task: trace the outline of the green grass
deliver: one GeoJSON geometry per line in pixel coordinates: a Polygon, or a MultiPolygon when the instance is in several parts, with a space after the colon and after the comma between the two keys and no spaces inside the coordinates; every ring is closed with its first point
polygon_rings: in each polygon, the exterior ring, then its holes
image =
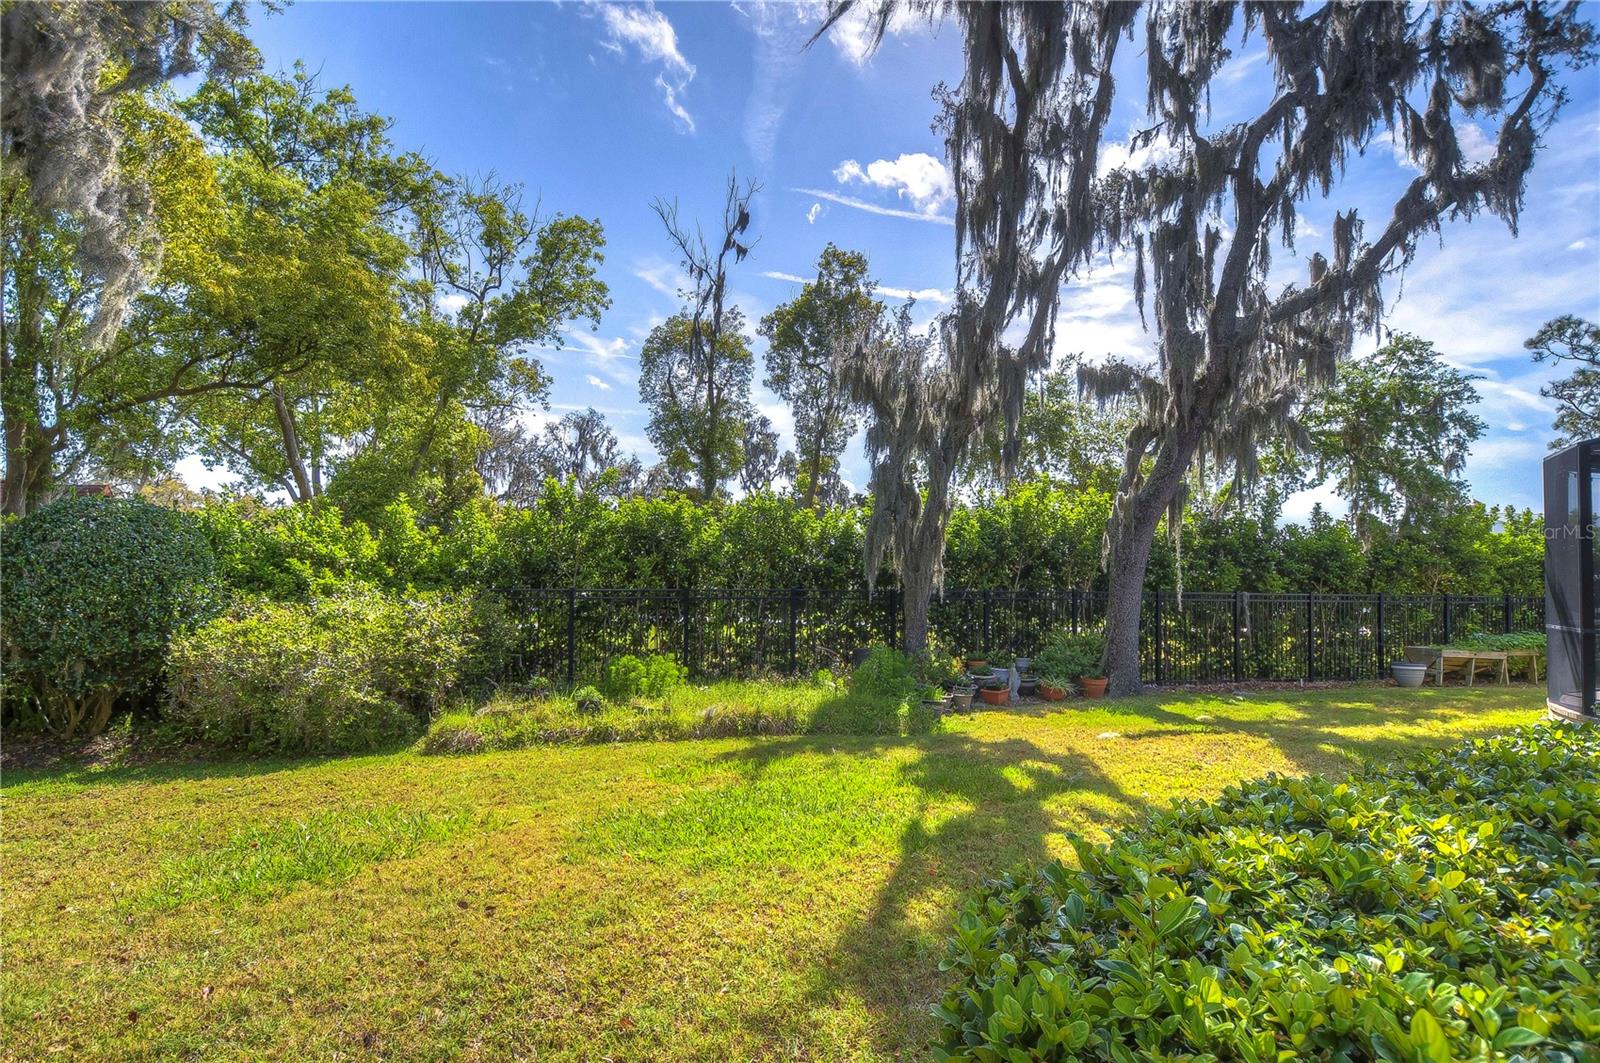
{"type": "Polygon", "coordinates": [[[1174,695],[957,717],[933,735],[791,736],[573,745],[451,756],[405,753],[344,759],[232,762],[7,773],[0,802],[0,1054],[7,1058],[307,1058],[494,1059],[921,1058],[933,1024],[927,1013],[946,985],[937,965],[958,902],[986,876],[1019,860],[1068,855],[1067,831],[1098,837],[1152,808],[1269,772],[1324,773],[1536,719],[1543,699],[1535,687],[1406,691],[1360,686],[1244,696],[1174,695]]]}
{"type": "Polygon", "coordinates": [[[542,698],[497,697],[475,711],[452,711],[435,720],[421,744],[422,752],[448,754],[515,749],[542,744],[590,744],[603,742],[813,734],[897,735],[927,733],[938,729],[938,718],[894,698],[855,694],[810,682],[763,682],[728,680],[701,686],[682,685],[661,698],[622,704],[607,703],[599,713],[583,713],[567,695],[542,698]]]}

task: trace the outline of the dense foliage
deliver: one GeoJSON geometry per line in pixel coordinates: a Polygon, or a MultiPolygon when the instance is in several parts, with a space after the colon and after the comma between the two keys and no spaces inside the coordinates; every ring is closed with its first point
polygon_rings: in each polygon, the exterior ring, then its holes
{"type": "MultiPolygon", "coordinates": [[[[444,527],[426,520],[402,497],[369,523],[344,517],[329,503],[272,508],[249,500],[210,503],[198,510],[230,585],[248,593],[295,600],[351,581],[389,589],[492,587],[727,587],[835,589],[858,586],[866,505],[809,509],[793,497],[765,494],[707,505],[679,495],[622,498],[552,483],[533,506],[524,508],[478,500],[444,527]]],[[[1351,528],[1318,512],[1305,524],[1282,524],[1270,499],[1253,508],[1215,515],[1194,511],[1185,520],[1182,550],[1183,583],[1194,590],[1514,594],[1542,594],[1543,531],[1537,514],[1468,505],[1406,533],[1378,530],[1365,550],[1351,528]]],[[[945,562],[947,586],[1004,589],[1104,589],[1099,546],[1111,498],[1093,487],[1081,490],[1037,477],[961,506],[952,515],[945,562]]],[[[1150,586],[1171,589],[1178,577],[1178,557],[1164,540],[1150,565],[1150,586]]]]}
{"type": "Polygon", "coordinates": [[[1600,732],[1544,726],[1427,754],[1402,765],[1370,767],[1347,782],[1270,778],[1229,790],[1215,803],[1183,804],[1104,846],[1076,842],[1081,871],[1055,864],[1002,877],[960,915],[947,964],[961,979],[941,1004],[941,1058],[971,1060],[1300,1059],[1422,1061],[1485,1059],[1593,1060],[1600,1055],[1600,934],[1594,915],[1600,900],[1600,732]]]}
{"type": "Polygon", "coordinates": [[[625,654],[609,662],[605,669],[605,695],[614,702],[625,702],[635,698],[659,699],[683,684],[686,679],[686,671],[671,655],[649,654],[643,658],[630,654],[625,654]]]}
{"type": "Polygon", "coordinates": [[[48,727],[68,737],[81,733],[92,737],[104,728],[118,697],[145,693],[157,679],[168,640],[175,632],[206,617],[216,599],[215,560],[198,523],[190,516],[141,501],[83,498],[59,501],[7,525],[0,539],[0,579],[6,599],[0,619],[8,702],[26,702],[48,727]]]}
{"type": "Polygon", "coordinates": [[[442,597],[400,599],[375,593],[319,599],[308,603],[266,603],[215,620],[174,640],[170,650],[168,720],[196,739],[271,753],[362,751],[413,736],[456,687],[476,645],[468,602],[442,597]]]}

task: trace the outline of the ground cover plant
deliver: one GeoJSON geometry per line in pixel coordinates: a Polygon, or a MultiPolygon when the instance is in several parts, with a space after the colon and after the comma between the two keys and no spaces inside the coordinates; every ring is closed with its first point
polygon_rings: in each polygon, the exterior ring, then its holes
{"type": "Polygon", "coordinates": [[[1375,764],[1347,780],[1270,778],[1225,790],[1217,802],[1183,803],[1104,846],[1075,843],[1076,868],[1057,862],[1002,877],[964,911],[951,944],[950,966],[962,976],[939,1009],[945,1027],[938,1058],[968,1060],[1201,1058],[1443,1060],[1505,1058],[1600,1059],[1600,936],[1593,916],[1600,898],[1600,732],[1541,726],[1429,753],[1403,765],[1375,764]]]}
{"type": "Polygon", "coordinates": [[[938,968],[955,913],[984,879],[1021,861],[1072,860],[1068,832],[1098,839],[1177,799],[1199,799],[1268,771],[1324,775],[1536,720],[1543,700],[1534,687],[1407,691],[1377,685],[1232,694],[1176,694],[958,715],[933,735],[805,735],[533,748],[441,757],[406,751],[346,758],[132,763],[5,771],[1,791],[0,1016],[8,1058],[290,1058],[493,1059],[922,1058],[939,1029],[932,1010],[951,982],[938,968]]]}

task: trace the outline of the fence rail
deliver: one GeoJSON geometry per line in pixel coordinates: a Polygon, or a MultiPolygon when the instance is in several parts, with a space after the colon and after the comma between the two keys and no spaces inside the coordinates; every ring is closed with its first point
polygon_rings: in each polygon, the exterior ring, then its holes
{"type": "MultiPolygon", "coordinates": [[[[506,609],[515,675],[576,681],[596,675],[607,660],[626,653],[672,653],[699,679],[768,673],[801,674],[846,663],[857,648],[896,643],[904,628],[898,590],[681,589],[508,588],[496,592],[506,609]]],[[[1156,684],[1261,680],[1377,678],[1408,644],[1440,644],[1465,635],[1543,629],[1544,598],[1510,596],[1191,593],[1146,592],[1141,613],[1141,674],[1156,684]]],[[[950,590],[931,604],[930,627],[934,639],[963,653],[1031,655],[1055,627],[1094,631],[1104,625],[1107,597],[1105,592],[950,590]]]]}

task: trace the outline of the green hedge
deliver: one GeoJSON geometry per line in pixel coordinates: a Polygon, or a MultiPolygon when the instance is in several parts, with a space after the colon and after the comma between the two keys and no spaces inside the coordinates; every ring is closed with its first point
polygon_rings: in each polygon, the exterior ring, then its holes
{"type": "Polygon", "coordinates": [[[1270,778],[1229,790],[1215,803],[1184,804],[1103,847],[1077,842],[1081,871],[1055,863],[994,881],[959,917],[946,965],[960,977],[936,1012],[944,1023],[938,1058],[989,1061],[1062,1060],[1388,1060],[1421,1063],[1491,1059],[1600,1060],[1600,731],[1542,726],[1425,755],[1396,767],[1371,767],[1346,782],[1270,778]]]}

